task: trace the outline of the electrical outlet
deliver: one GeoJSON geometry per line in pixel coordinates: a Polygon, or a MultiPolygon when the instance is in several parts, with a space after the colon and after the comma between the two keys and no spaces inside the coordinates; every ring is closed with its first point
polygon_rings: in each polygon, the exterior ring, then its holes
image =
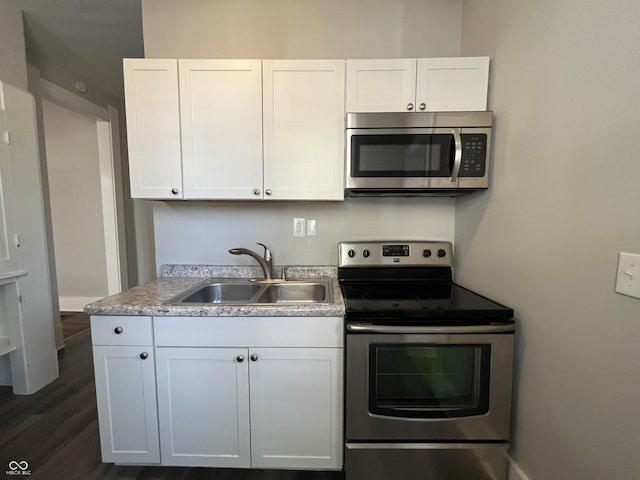
{"type": "Polygon", "coordinates": [[[619,257],[618,268],[616,280],[615,292],[625,295],[637,298],[640,298],[640,255],[620,252],[619,257]]]}
{"type": "Polygon", "coordinates": [[[304,237],[306,234],[306,219],[304,218],[293,218],[293,236],[296,237],[304,237]]]}

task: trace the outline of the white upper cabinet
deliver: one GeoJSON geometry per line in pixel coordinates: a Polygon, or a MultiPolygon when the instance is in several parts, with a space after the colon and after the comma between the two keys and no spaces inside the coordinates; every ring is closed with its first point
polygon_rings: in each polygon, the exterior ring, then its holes
{"type": "Polygon", "coordinates": [[[263,182],[262,161],[262,85],[260,60],[179,60],[180,112],[182,135],[182,159],[184,198],[195,199],[261,199],[263,182]]]}
{"type": "Polygon", "coordinates": [[[131,192],[132,198],[177,199],[183,198],[180,133],[177,59],[124,59],[124,80],[131,192]]]}
{"type": "Polygon", "coordinates": [[[264,180],[265,198],[277,200],[344,200],[343,176],[344,142],[344,94],[345,62],[341,60],[263,60],[264,122],[264,180]]]}
{"type": "Polygon", "coordinates": [[[486,111],[487,97],[489,57],[455,57],[453,58],[347,60],[347,72],[346,77],[347,89],[346,112],[462,111],[486,111]]]}
{"type": "Polygon", "coordinates": [[[485,111],[487,107],[488,77],[489,69],[489,57],[456,57],[450,58],[417,59],[417,74],[416,103],[418,111],[422,110],[422,105],[426,106],[425,111],[485,111]]]}
{"type": "Polygon", "coordinates": [[[347,91],[346,112],[394,112],[410,110],[414,110],[416,81],[416,59],[372,59],[368,60],[346,60],[346,87],[347,91]]]}

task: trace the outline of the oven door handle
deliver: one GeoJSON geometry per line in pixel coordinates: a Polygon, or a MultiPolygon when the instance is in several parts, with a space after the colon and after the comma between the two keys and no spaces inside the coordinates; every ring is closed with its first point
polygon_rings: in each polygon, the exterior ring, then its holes
{"type": "Polygon", "coordinates": [[[379,325],[360,323],[350,323],[346,325],[347,331],[357,333],[371,333],[394,334],[472,334],[495,333],[511,333],[515,332],[515,324],[499,325],[454,326],[401,326],[379,325]]]}

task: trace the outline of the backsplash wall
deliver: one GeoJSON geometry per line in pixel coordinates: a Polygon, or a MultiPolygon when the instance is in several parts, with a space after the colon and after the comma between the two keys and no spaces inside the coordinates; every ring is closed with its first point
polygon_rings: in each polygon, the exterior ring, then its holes
{"type": "Polygon", "coordinates": [[[232,256],[227,251],[234,247],[245,247],[261,252],[256,242],[264,243],[272,250],[275,264],[292,264],[309,265],[318,264],[335,265],[337,261],[337,244],[341,241],[368,240],[429,239],[454,241],[455,200],[451,198],[350,198],[342,202],[322,203],[318,202],[154,202],[154,216],[157,270],[164,264],[177,263],[194,264],[255,264],[249,256],[232,256]],[[293,217],[317,220],[317,236],[293,237],[293,217]]]}

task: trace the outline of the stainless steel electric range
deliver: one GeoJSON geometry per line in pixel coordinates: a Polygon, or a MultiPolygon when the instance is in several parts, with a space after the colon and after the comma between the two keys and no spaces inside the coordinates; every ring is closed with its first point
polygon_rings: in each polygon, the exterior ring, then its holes
{"type": "Polygon", "coordinates": [[[507,471],[506,451],[509,438],[514,330],[513,310],[490,300],[452,282],[453,248],[450,242],[414,241],[340,243],[339,248],[339,280],[346,305],[346,410],[345,472],[347,480],[381,480],[389,478],[443,480],[505,480],[507,471]]]}

